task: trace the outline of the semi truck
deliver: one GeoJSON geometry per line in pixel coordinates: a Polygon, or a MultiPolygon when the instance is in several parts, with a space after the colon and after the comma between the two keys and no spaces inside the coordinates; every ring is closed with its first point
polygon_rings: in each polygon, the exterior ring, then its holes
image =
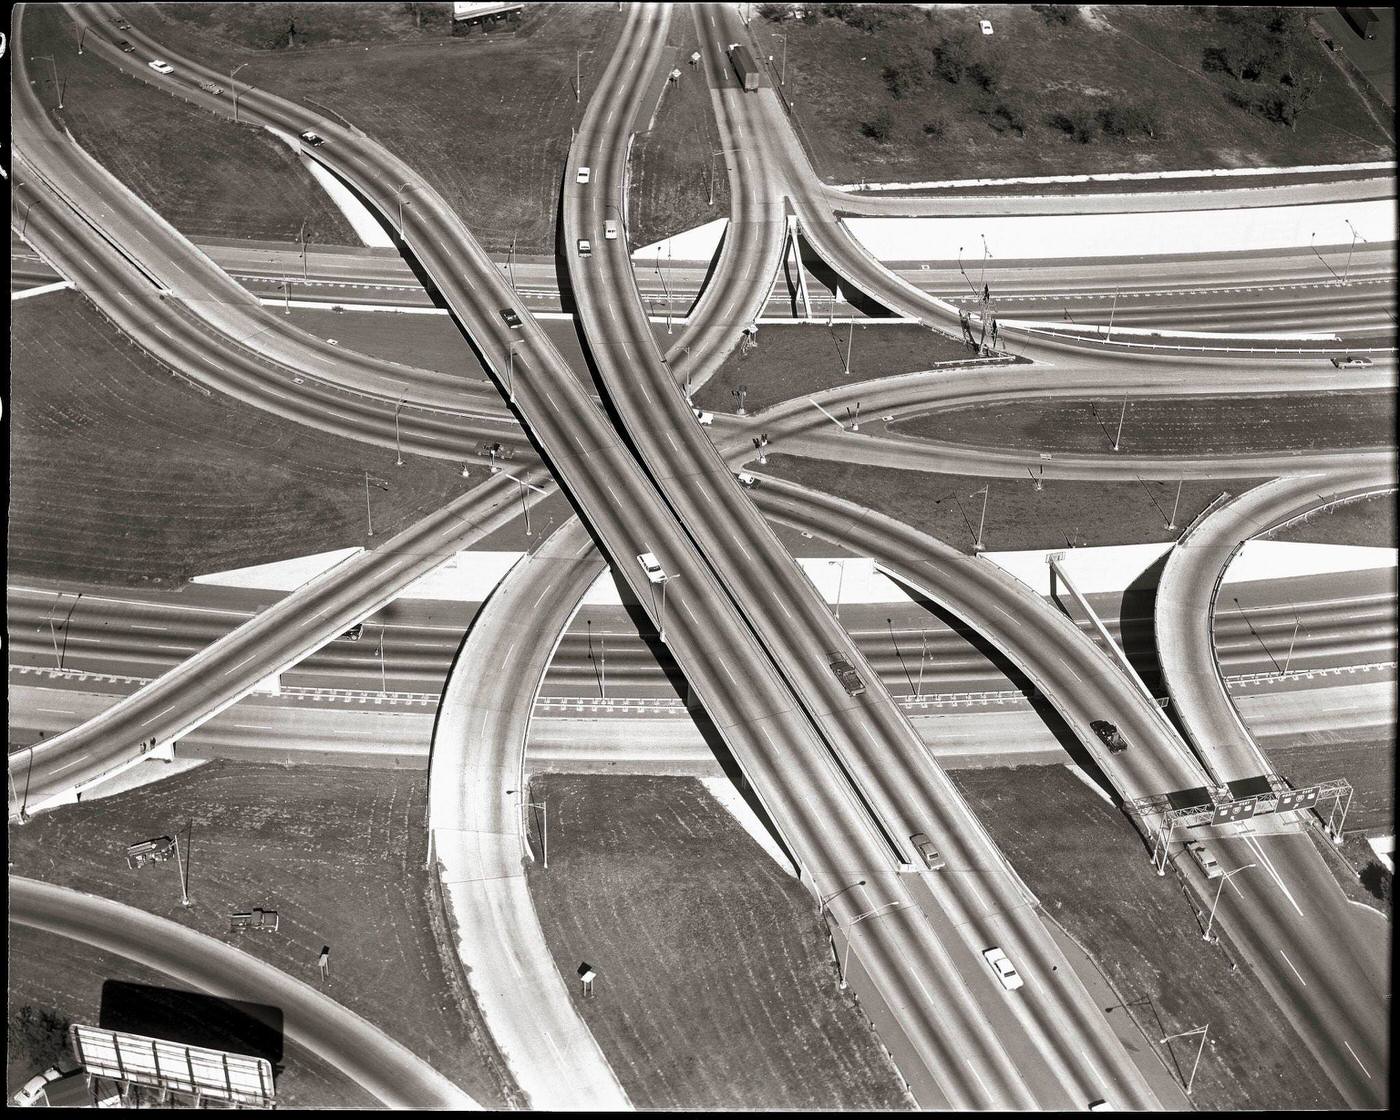
{"type": "Polygon", "coordinates": [[[732,44],[727,53],[744,90],[751,91],[759,88],[760,73],[758,65],[748,47],[742,44],[732,44]]]}

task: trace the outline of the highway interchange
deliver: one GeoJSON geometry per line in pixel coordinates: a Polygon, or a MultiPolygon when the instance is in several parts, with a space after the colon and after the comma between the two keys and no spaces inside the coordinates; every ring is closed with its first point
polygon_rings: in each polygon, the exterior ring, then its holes
{"type": "MultiPolygon", "coordinates": [[[[734,480],[762,430],[802,455],[859,455],[870,463],[1015,477],[1038,457],[835,432],[800,404],[701,428],[681,388],[713,377],[745,325],[766,311],[793,210],[805,245],[851,287],[907,319],[956,333],[960,294],[949,273],[893,272],[868,255],[838,219],[771,89],[743,93],[725,62],[725,46],[746,34],[736,12],[718,5],[694,9],[718,128],[730,160],[731,223],[719,259],[681,331],[662,352],[626,244],[597,233],[610,217],[626,222],[627,151],[657,94],[658,61],[674,9],[633,7],[561,174],[564,245],[592,236],[592,256],[566,255],[573,301],[605,401],[568,364],[531,314],[558,296],[548,272],[521,271],[541,292],[529,300],[426,181],[367,137],[260,89],[241,93],[239,116],[293,134],[313,128],[327,143],[309,153],[376,205],[492,374],[494,387],[338,351],[270,314],[219,266],[257,275],[232,252],[201,253],[53,130],[25,90],[21,26],[15,24],[15,160],[30,193],[11,210],[27,241],[149,351],[190,377],[279,414],[384,445],[465,462],[486,439],[517,449],[514,474],[545,491],[561,486],[658,634],[819,898],[863,877],[874,886],[843,892],[821,908],[839,948],[851,947],[848,977],[921,1106],[1074,1108],[1105,1097],[1123,1108],[1162,1105],[1045,928],[1023,887],[892,697],[900,654],[879,635],[851,636],[787,554],[770,520],[848,547],[976,630],[1052,704],[1124,801],[1268,772],[1216,680],[1210,605],[1189,597],[1214,584],[1239,542],[1329,498],[1394,488],[1394,454],[1343,452],[1196,459],[1057,455],[1048,477],[1106,479],[1166,468],[1178,477],[1281,477],[1277,503],[1241,498],[1202,524],[1215,548],[1175,551],[1198,565],[1158,598],[1157,629],[1166,686],[1188,734],[1184,739],[1084,630],[995,568],[899,523],[770,477],[750,492],[734,480]],[[1005,946],[1028,984],[1008,1000],[979,955],[987,944],[1005,946]],[[1140,750],[1111,757],[1087,725],[1108,713],[1140,750]],[[910,835],[933,832],[954,875],[922,871],[910,835]],[[826,665],[833,650],[853,662],[868,688],[851,698],[826,665]],[[653,551],[668,575],[660,596],[633,557],[653,551]]],[[[363,679],[366,648],[327,645],[350,626],[376,615],[416,578],[516,515],[519,482],[499,474],[408,530],[256,613],[242,606],[215,621],[189,606],[167,614],[131,599],[65,617],[64,642],[102,632],[100,655],[67,647],[64,654],[162,675],[95,718],[11,757],[12,813],[42,811],[193,732],[276,672],[363,679]],[[161,653],[125,626],[178,627],[161,653]]],[[[1029,363],[971,362],[935,382],[915,376],[821,394],[834,412],[856,391],[873,407],[932,407],[1044,392],[1044,365],[1054,366],[1057,395],[1105,391],[1161,395],[1394,385],[1391,252],[1372,247],[1358,261],[1359,300],[1330,288],[1303,258],[1176,263],[1132,321],[1245,334],[1258,344],[1282,321],[1320,333],[1346,328],[1377,357],[1371,369],[1339,373],[1315,354],[1234,360],[1230,341],[1194,340],[1192,354],[1135,352],[1046,329],[1002,328],[1003,345],[1029,363]]],[[[1271,867],[1221,902],[1221,921],[1350,1104],[1375,1107],[1385,1102],[1388,966],[1373,927],[1351,912],[1307,835],[1220,836],[1232,866],[1257,858],[1271,867]]],[[[537,657],[532,678],[582,676],[587,655],[565,631],[602,558],[574,524],[552,611],[522,610],[537,657]]],[[[474,759],[435,750],[432,832],[438,852],[480,812],[447,792],[500,785],[463,782],[469,765],[519,781],[530,706],[480,734],[502,751],[474,759]]],[[[1112,280],[1079,263],[1063,270],[1005,269],[1004,318],[1093,319],[1112,280]]],[[[94,4],[70,10],[90,27],[89,46],[157,87],[172,82],[226,114],[226,101],[183,84],[216,72],[130,29],[130,39],[177,66],[177,77],[160,79],[118,51],[102,23],[117,9],[94,4]]],[[[1369,595],[1371,617],[1346,612],[1338,634],[1312,628],[1301,658],[1385,649],[1394,624],[1394,592],[1369,595]]],[[[379,672],[405,682],[439,681],[462,630],[425,636],[397,623],[379,672]],[[400,639],[428,647],[406,657],[400,639]]],[[[399,301],[424,298],[387,257],[357,258],[348,274],[317,256],[328,302],[358,302],[344,285],[389,280],[399,301]]],[[[37,664],[55,605],[46,594],[9,589],[15,655],[37,664]]],[[[443,710],[472,711],[462,659],[506,624],[487,609],[447,679],[443,710]]],[[[657,677],[635,640],[613,648],[643,683],[657,677]]],[[[1172,858],[1200,899],[1210,890],[1192,861],[1172,858]]],[[[960,684],[986,674],[980,664],[959,669],[940,669],[960,684]]],[[[529,900],[516,879],[515,922],[529,900]]],[[[604,1077],[597,1100],[617,1101],[604,1077]]]]}

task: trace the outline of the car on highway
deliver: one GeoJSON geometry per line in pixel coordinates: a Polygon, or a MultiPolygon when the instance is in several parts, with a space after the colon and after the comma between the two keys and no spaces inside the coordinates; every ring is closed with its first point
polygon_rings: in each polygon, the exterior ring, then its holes
{"type": "Polygon", "coordinates": [[[993,35],[993,26],[989,20],[981,19],[979,22],[979,26],[982,34],[988,36],[993,35]]]}
{"type": "Polygon", "coordinates": [[[320,146],[325,142],[323,138],[313,131],[307,131],[301,132],[300,138],[306,143],[312,146],[320,146]]]}
{"type": "Polygon", "coordinates": [[[1373,366],[1373,361],[1369,357],[1348,355],[1344,357],[1334,357],[1330,359],[1332,364],[1338,369],[1349,368],[1367,368],[1373,366]]]}
{"type": "Polygon", "coordinates": [[[1203,871],[1207,879],[1221,878],[1223,872],[1215,858],[1208,848],[1200,842],[1189,842],[1186,846],[1188,851],[1203,871]]]}
{"type": "Polygon", "coordinates": [[[1021,988],[1024,983],[1007,955],[1001,948],[997,946],[984,950],[982,954],[1004,988],[1009,991],[1021,988]]]}
{"type": "Polygon", "coordinates": [[[578,255],[581,257],[587,257],[591,256],[591,242],[587,239],[580,238],[577,243],[578,255]]]}
{"type": "Polygon", "coordinates": [[[666,581],[667,575],[660,562],[653,553],[648,551],[637,555],[637,560],[642,567],[649,580],[654,583],[662,583],[666,581]]]}
{"type": "Polygon", "coordinates": [[[19,1107],[34,1107],[42,1102],[47,1103],[43,1092],[46,1085],[68,1075],[55,1065],[30,1078],[12,1098],[12,1103],[19,1107]]]}
{"type": "Polygon", "coordinates": [[[513,308],[508,307],[500,309],[499,313],[508,327],[518,330],[521,326],[521,321],[518,315],[513,308]]]}
{"type": "Polygon", "coordinates": [[[917,833],[910,836],[910,841],[929,870],[939,870],[944,868],[945,860],[935,847],[928,836],[923,833],[917,833]]]}
{"type": "Polygon", "coordinates": [[[698,408],[693,408],[692,410],[697,420],[701,425],[708,426],[712,425],[714,421],[714,415],[698,408]]]}
{"type": "Polygon", "coordinates": [[[865,686],[860,676],[847,658],[838,651],[833,651],[828,654],[829,666],[847,692],[852,696],[864,694],[865,686]]]}
{"type": "Polygon", "coordinates": [[[359,641],[363,634],[364,624],[360,623],[353,626],[339,637],[343,640],[353,641],[359,641]]]}
{"type": "Polygon", "coordinates": [[[577,183],[582,184],[586,184],[590,181],[591,169],[587,166],[579,166],[577,173],[577,183]]]}
{"type": "Polygon", "coordinates": [[[744,487],[751,488],[757,485],[759,480],[750,473],[741,471],[736,474],[737,481],[744,487]]]}
{"type": "Polygon", "coordinates": [[[124,53],[131,53],[135,51],[135,45],[128,40],[122,39],[117,44],[124,53]]]}
{"type": "Polygon", "coordinates": [[[1118,1111],[1115,1107],[1104,1098],[1089,1102],[1088,1107],[1088,1111],[1118,1111]]]}
{"type": "Polygon", "coordinates": [[[607,219],[605,222],[604,234],[606,239],[617,239],[618,235],[618,222],[613,219],[607,219]]]}
{"type": "Polygon", "coordinates": [[[1104,720],[1095,720],[1090,723],[1091,730],[1105,743],[1111,753],[1121,753],[1127,749],[1128,744],[1119,731],[1115,724],[1104,720]]]}
{"type": "Polygon", "coordinates": [[[174,68],[166,61],[159,59],[155,59],[148,62],[148,67],[164,75],[168,75],[174,73],[174,68]]]}

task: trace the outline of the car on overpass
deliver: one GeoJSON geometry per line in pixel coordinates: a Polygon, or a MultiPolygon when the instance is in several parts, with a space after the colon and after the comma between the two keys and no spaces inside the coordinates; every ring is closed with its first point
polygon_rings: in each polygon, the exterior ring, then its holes
{"type": "Polygon", "coordinates": [[[1366,368],[1370,367],[1374,364],[1369,357],[1354,355],[1350,355],[1343,357],[1334,357],[1330,359],[1332,364],[1339,369],[1366,368]]]}
{"type": "Polygon", "coordinates": [[[1090,723],[1091,730],[1105,743],[1111,753],[1120,753],[1126,750],[1129,745],[1113,722],[1102,720],[1095,720],[1090,723]]]}
{"type": "Polygon", "coordinates": [[[136,50],[135,45],[128,40],[122,38],[118,43],[119,48],[125,53],[132,53],[136,50]]]}
{"type": "Polygon", "coordinates": [[[587,166],[579,166],[577,173],[577,183],[582,184],[586,184],[590,181],[591,169],[587,166]]]}
{"type": "Polygon", "coordinates": [[[945,866],[945,860],[932,843],[927,834],[917,833],[910,836],[910,841],[929,870],[942,870],[945,866]]]}
{"type": "Polygon", "coordinates": [[[174,73],[174,67],[167,62],[161,59],[154,59],[148,62],[148,67],[164,75],[168,75],[174,73]]]}
{"type": "Polygon", "coordinates": [[[1200,842],[1190,842],[1185,846],[1200,867],[1208,880],[1221,877],[1223,872],[1215,858],[1208,848],[1200,842]]]}
{"type": "Polygon", "coordinates": [[[660,562],[654,554],[648,551],[637,555],[637,559],[651,583],[662,583],[666,581],[667,575],[660,562]]]}
{"type": "Polygon", "coordinates": [[[1011,991],[1021,988],[1025,983],[1004,951],[998,945],[983,951],[983,955],[1004,989],[1011,991]]]}
{"type": "Polygon", "coordinates": [[[513,308],[508,307],[500,309],[499,313],[506,325],[515,331],[521,328],[521,319],[513,308]]]}
{"type": "Polygon", "coordinates": [[[859,696],[865,692],[865,686],[861,678],[847,658],[838,651],[832,651],[828,656],[829,664],[831,669],[850,696],[859,696]]]}
{"type": "Polygon", "coordinates": [[[307,131],[301,132],[300,138],[306,143],[312,146],[321,146],[325,142],[323,138],[313,131],[307,131]]]}

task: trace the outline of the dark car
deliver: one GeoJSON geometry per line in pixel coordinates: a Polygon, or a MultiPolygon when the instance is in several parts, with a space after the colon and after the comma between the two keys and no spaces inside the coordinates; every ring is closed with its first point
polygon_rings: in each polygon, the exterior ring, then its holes
{"type": "Polygon", "coordinates": [[[1128,745],[1116,726],[1110,722],[1102,720],[1091,721],[1090,727],[1108,747],[1111,753],[1120,753],[1126,750],[1128,745]]]}
{"type": "Polygon", "coordinates": [[[300,137],[303,141],[312,146],[321,146],[325,142],[323,138],[313,131],[305,131],[300,134],[300,137]]]}
{"type": "Polygon", "coordinates": [[[516,312],[511,308],[501,308],[500,314],[505,323],[512,329],[519,329],[521,325],[521,320],[516,312]]]}
{"type": "Polygon", "coordinates": [[[359,641],[363,635],[364,625],[362,622],[353,626],[340,636],[342,640],[355,641],[359,641]]]}
{"type": "Polygon", "coordinates": [[[119,41],[118,45],[121,50],[126,53],[131,53],[135,51],[135,46],[128,40],[123,39],[119,41]]]}
{"type": "Polygon", "coordinates": [[[861,695],[865,690],[865,686],[861,678],[848,660],[838,652],[831,652],[829,656],[829,665],[846,691],[853,696],[861,695]]]}

